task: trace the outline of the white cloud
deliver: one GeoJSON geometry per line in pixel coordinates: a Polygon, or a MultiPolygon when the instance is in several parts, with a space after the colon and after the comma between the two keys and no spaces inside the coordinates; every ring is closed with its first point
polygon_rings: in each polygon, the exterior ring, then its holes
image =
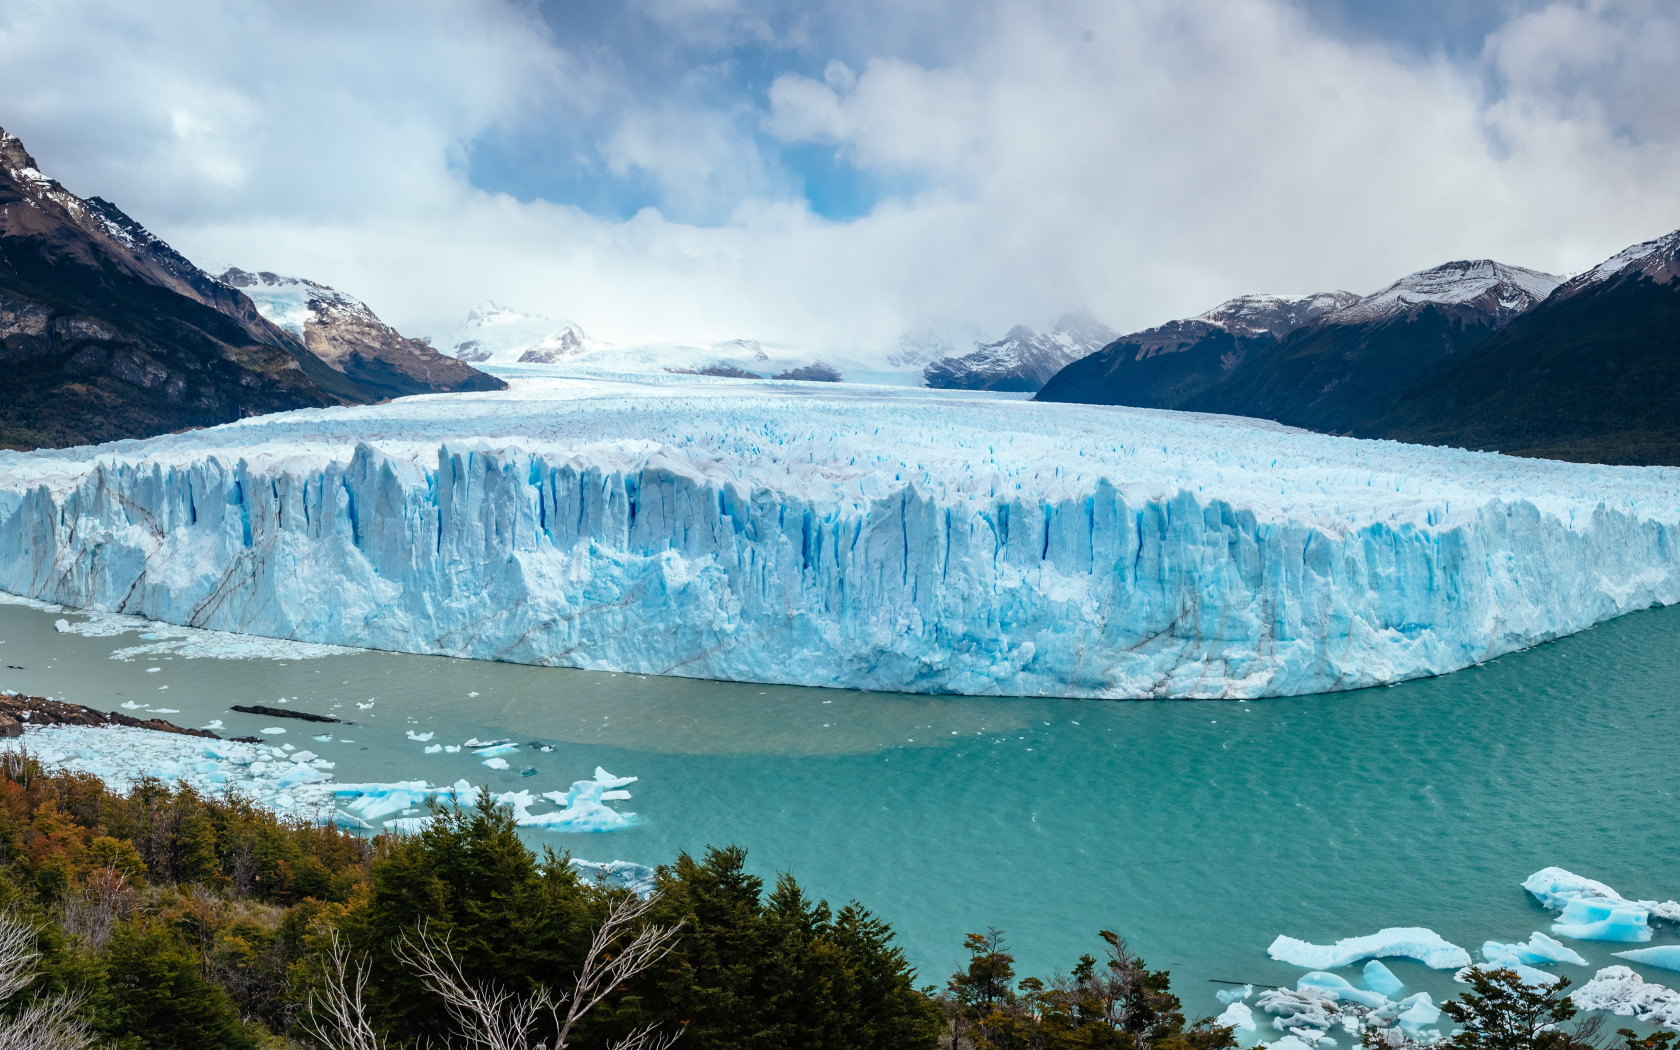
{"type": "MultiPolygon", "coordinates": [[[[1678,101],[1664,87],[1680,53],[1671,6],[1560,2],[1509,22],[1470,68],[1324,37],[1293,8],[1270,0],[1062,4],[994,9],[959,62],[931,69],[890,53],[827,68],[822,79],[785,74],[760,93],[714,107],[698,91],[641,99],[605,64],[555,38],[519,4],[223,5],[204,0],[138,5],[82,0],[0,12],[0,121],[75,191],[109,196],[191,255],[306,274],[344,287],[408,330],[443,330],[484,296],[579,320],[591,332],[616,340],[750,336],[825,346],[883,345],[916,319],[973,320],[992,330],[1088,304],[1115,326],[1144,326],[1249,290],[1373,289],[1403,272],[1454,257],[1486,256],[1552,270],[1583,267],[1634,241],[1680,226],[1678,101]],[[623,223],[543,201],[524,203],[468,186],[460,162],[472,140],[537,112],[587,112],[607,120],[600,167],[654,178],[670,195],[723,217],[711,228],[673,223],[650,209],[623,223]],[[786,143],[826,143],[860,168],[929,188],[846,223],[812,217],[752,136],[757,128],[786,143]]],[[[666,3],[654,7],[666,19],[760,26],[731,3],[666,3]]]]}

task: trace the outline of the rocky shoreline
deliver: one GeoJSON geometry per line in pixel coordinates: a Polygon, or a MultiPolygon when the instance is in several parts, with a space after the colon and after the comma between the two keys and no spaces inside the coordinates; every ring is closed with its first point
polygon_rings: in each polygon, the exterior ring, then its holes
{"type": "MultiPolygon", "coordinates": [[[[224,739],[210,730],[182,727],[160,718],[140,719],[118,712],[103,712],[83,705],[22,694],[0,694],[0,738],[22,736],[26,725],[69,725],[99,727],[122,726],[217,740],[224,739]]],[[[260,743],[257,737],[238,737],[226,739],[247,743],[260,743]]]]}

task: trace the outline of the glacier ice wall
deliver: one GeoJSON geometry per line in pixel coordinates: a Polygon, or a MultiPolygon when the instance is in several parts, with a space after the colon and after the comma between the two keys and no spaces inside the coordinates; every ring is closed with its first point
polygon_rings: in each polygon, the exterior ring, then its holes
{"type": "Polygon", "coordinates": [[[906,397],[601,396],[563,389],[411,399],[369,409],[294,412],[195,433],[65,452],[0,455],[0,590],[80,608],[138,614],[181,625],[408,652],[710,678],[923,692],[1110,697],[1259,697],[1355,688],[1454,670],[1642,607],[1680,600],[1680,471],[1580,466],[1309,435],[1257,423],[1130,410],[906,397]]]}

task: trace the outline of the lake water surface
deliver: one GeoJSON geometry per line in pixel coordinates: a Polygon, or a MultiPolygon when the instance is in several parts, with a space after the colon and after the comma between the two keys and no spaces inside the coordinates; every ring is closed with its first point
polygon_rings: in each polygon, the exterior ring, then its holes
{"type": "MultiPolygon", "coordinates": [[[[1191,1013],[1217,1013],[1214,979],[1291,984],[1301,970],[1269,961],[1265,948],[1280,932],[1321,943],[1390,926],[1428,926],[1475,953],[1484,939],[1523,940],[1552,921],[1518,886],[1529,873],[1552,863],[1607,882],[1631,897],[1680,898],[1680,607],[1635,613],[1581,634],[1442,678],[1359,692],[1248,702],[1124,702],[889,695],[636,676],[368,652],[303,660],[110,658],[137,636],[85,637],[55,629],[59,614],[0,604],[0,686],[110,709],[126,702],[178,710],[161,716],[189,726],[220,717],[232,735],[287,724],[288,740],[336,762],[339,781],[464,778],[503,790],[560,790],[599,766],[635,777],[636,828],[600,835],[539,835],[587,859],[658,863],[710,845],[741,844],[766,878],[785,868],[832,902],[854,897],[892,922],[924,982],[940,982],[959,962],[964,933],[1000,926],[1027,973],[1069,967],[1105,927],[1121,932],[1155,968],[1170,968],[1191,1013]],[[470,753],[426,755],[406,731],[435,732],[438,744],[502,736],[554,746],[520,753],[506,773],[487,769],[470,753]],[[230,703],[276,703],[356,719],[333,743],[314,743],[312,726],[228,712],[230,703]]],[[[1395,962],[1407,985],[1442,998],[1457,993],[1449,975],[1395,962]]],[[[1570,942],[1598,967],[1620,946],[1570,942]]],[[[1680,975],[1642,968],[1647,979],[1680,984],[1680,975]]],[[[1577,984],[1594,970],[1562,967],[1577,984]]]]}

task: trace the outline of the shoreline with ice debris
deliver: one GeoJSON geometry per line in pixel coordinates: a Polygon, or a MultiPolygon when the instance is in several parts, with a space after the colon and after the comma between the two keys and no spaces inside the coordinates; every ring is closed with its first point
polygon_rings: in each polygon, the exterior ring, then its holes
{"type": "MultiPolygon", "coordinates": [[[[206,795],[238,794],[282,816],[363,832],[415,833],[424,829],[432,818],[426,804],[432,799],[471,803],[479,790],[464,778],[446,786],[421,780],[380,783],[339,783],[332,774],[336,764],[293,745],[271,745],[254,738],[227,741],[203,730],[168,729],[98,720],[93,713],[88,721],[53,724],[22,723],[19,735],[0,739],[0,751],[29,751],[45,768],[94,774],[112,791],[124,794],[144,779],[183,784],[206,795]]],[[[495,802],[512,807],[517,826],[552,832],[608,832],[633,825],[637,814],[614,809],[607,803],[631,798],[625,787],[638,778],[618,777],[597,766],[592,779],[575,781],[567,792],[490,792],[495,802]]]]}
{"type": "Polygon", "coordinates": [[[0,588],[42,600],[296,642],[651,674],[923,693],[1233,699],[1348,690],[1450,672],[1653,605],[1680,602],[1680,470],[1589,466],[1313,435],[1255,421],[1139,410],[856,392],[676,392],[579,383],[403,400],[374,408],[283,413],[196,432],[86,449],[0,455],[0,588]]]}

